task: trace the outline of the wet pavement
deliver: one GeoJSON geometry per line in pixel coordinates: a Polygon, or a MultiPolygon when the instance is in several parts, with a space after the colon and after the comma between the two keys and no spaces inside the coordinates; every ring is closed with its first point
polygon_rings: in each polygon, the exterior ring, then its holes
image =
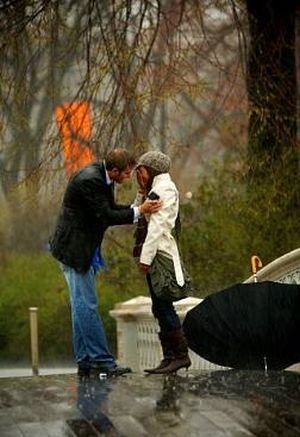
{"type": "Polygon", "coordinates": [[[52,437],[73,436],[90,437],[95,436],[142,437],[146,436],[165,437],[197,437],[237,437],[256,436],[269,437],[280,436],[287,437],[300,436],[300,373],[291,371],[273,372],[268,373],[251,371],[220,370],[211,372],[191,371],[168,377],[153,375],[147,376],[137,373],[117,378],[100,380],[95,378],[79,381],[76,375],[72,374],[32,377],[0,378],[0,437],[52,437]]]}

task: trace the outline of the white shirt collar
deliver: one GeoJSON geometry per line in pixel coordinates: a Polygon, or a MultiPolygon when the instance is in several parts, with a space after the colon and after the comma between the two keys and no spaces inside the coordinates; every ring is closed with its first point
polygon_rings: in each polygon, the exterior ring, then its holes
{"type": "Polygon", "coordinates": [[[106,180],[107,185],[111,185],[113,182],[109,176],[109,175],[106,169],[106,165],[105,161],[103,161],[104,163],[105,172],[106,180]]]}

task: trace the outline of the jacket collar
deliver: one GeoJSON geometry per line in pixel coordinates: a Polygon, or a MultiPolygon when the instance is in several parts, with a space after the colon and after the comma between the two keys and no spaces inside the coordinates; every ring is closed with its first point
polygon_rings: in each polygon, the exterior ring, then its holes
{"type": "Polygon", "coordinates": [[[171,178],[169,173],[163,173],[158,175],[153,178],[152,188],[153,188],[158,184],[171,181],[171,178]]]}

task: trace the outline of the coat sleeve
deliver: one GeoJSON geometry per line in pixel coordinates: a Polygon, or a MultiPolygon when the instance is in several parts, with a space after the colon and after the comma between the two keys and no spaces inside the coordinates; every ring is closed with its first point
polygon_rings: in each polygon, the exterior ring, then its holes
{"type": "Polygon", "coordinates": [[[81,192],[87,206],[97,221],[100,221],[107,226],[130,224],[134,222],[134,210],[129,204],[128,206],[122,205],[117,205],[114,201],[113,196],[104,184],[99,184],[99,181],[89,179],[81,183],[81,192]]]}

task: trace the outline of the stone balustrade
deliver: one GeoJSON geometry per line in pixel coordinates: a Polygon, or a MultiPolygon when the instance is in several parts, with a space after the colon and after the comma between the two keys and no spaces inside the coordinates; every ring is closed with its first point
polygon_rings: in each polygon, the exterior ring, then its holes
{"type": "MultiPolygon", "coordinates": [[[[267,280],[285,283],[295,283],[300,284],[300,249],[296,249],[292,251],[285,254],[271,262],[258,271],[256,275],[258,281],[262,281],[267,280]]],[[[253,275],[244,282],[253,282],[255,276],[253,275]]]]}
{"type": "MultiPolygon", "coordinates": [[[[145,368],[155,367],[159,362],[162,357],[162,354],[157,334],[159,330],[158,325],[151,312],[151,298],[143,296],[139,296],[124,302],[116,305],[114,309],[110,311],[110,315],[116,320],[117,330],[117,341],[118,359],[121,363],[129,366],[135,371],[140,371],[145,368]]],[[[187,311],[202,301],[202,299],[190,297],[181,300],[175,303],[177,313],[182,321],[187,311]]],[[[203,359],[192,351],[190,351],[190,356],[192,363],[191,369],[218,369],[223,368],[203,359]]]]}

